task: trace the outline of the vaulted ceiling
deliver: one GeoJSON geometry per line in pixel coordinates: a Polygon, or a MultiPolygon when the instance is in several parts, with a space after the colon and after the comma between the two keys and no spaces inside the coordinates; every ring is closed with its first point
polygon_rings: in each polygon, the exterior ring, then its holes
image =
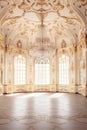
{"type": "Polygon", "coordinates": [[[87,12],[87,0],[71,0],[73,2],[70,2],[70,0],[1,0],[0,1],[0,33],[4,35],[6,45],[7,44],[12,44],[17,45],[15,44],[19,41],[21,41],[24,47],[36,45],[42,44],[40,43],[43,42],[47,45],[51,45],[54,47],[60,47],[62,42],[66,42],[67,45],[76,44],[80,42],[81,34],[82,36],[85,32],[85,25],[87,24],[84,24],[86,20],[87,12]],[[80,16],[80,12],[82,16],[83,16],[85,20],[80,16]]]}

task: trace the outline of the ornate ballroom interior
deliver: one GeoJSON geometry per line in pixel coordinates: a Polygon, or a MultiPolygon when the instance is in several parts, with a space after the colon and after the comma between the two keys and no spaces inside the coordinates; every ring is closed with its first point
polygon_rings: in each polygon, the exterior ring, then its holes
{"type": "Polygon", "coordinates": [[[3,105],[5,106],[1,105],[0,110],[3,115],[0,115],[0,130],[17,130],[16,126],[20,127],[23,130],[67,130],[82,130],[81,124],[75,126],[71,125],[72,127],[68,125],[64,126],[65,122],[70,119],[75,121],[82,123],[84,123],[84,130],[87,130],[87,102],[86,98],[87,94],[87,0],[0,0],[0,104],[6,103],[3,105]],[[23,115],[25,111],[24,105],[23,113],[21,113],[22,109],[20,106],[23,105],[21,102],[25,103],[27,99],[26,98],[29,94],[30,110],[32,111],[27,110],[28,115],[23,115]],[[72,117],[68,117],[70,113],[65,112],[61,106],[66,108],[70,110],[70,106],[66,107],[69,102],[72,102],[73,109],[77,103],[80,108],[75,111],[71,109],[72,117]],[[50,98],[49,100],[53,99],[50,105],[47,99],[52,96],[57,94],[59,102],[63,102],[63,106],[59,105],[60,110],[56,112],[58,106],[55,98],[50,98]],[[40,104],[40,98],[44,103],[44,99],[47,102],[48,108],[51,107],[50,112],[45,110],[46,109],[37,105],[40,104]],[[36,107],[40,109],[33,116],[33,104],[34,104],[36,100],[36,107]],[[52,124],[43,124],[43,126],[39,126],[38,121],[45,121],[52,124]],[[59,116],[61,120],[56,121],[57,114],[62,112],[62,115],[59,116]],[[14,105],[14,110],[10,108],[10,105],[14,105]],[[74,112],[78,113],[74,120],[74,112]],[[10,121],[14,121],[15,123],[8,125],[10,121]],[[54,115],[52,115],[51,109],[56,109],[53,112],[54,115]],[[83,109],[80,105],[80,99],[83,107],[83,109]],[[32,115],[30,115],[31,121],[28,117],[31,112],[32,115]],[[60,122],[60,126],[56,126],[58,122],[60,122]],[[49,115],[44,116],[46,111],[49,115]],[[42,108],[42,113],[38,112],[42,108]],[[15,103],[16,98],[18,98],[17,102],[15,103]],[[24,129],[25,124],[28,126],[24,129]],[[37,123],[35,125],[34,119],[37,123]],[[29,125],[28,122],[32,124],[33,125],[29,125]],[[51,106],[52,102],[54,106],[51,106]],[[16,124],[18,120],[19,124],[16,124]],[[11,103],[9,106],[9,101],[11,103]],[[55,121],[53,124],[53,119],[55,121]],[[7,113],[5,113],[6,111],[7,108],[7,113]],[[26,117],[26,121],[24,120],[26,117]],[[24,99],[21,98],[24,97],[24,99]]]}
{"type": "Polygon", "coordinates": [[[0,0],[0,92],[1,94],[5,93],[24,92],[62,92],[79,93],[87,97],[87,73],[86,75],[87,69],[87,30],[87,0],[80,1],[82,0],[73,0],[70,3],[69,0],[0,0]]]}

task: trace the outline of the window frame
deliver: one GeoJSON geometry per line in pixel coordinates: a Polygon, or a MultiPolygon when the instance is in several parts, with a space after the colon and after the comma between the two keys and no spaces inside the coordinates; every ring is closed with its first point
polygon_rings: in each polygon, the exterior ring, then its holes
{"type": "MultiPolygon", "coordinates": [[[[70,81],[69,76],[69,65],[70,67],[69,56],[66,54],[62,54],[60,57],[59,55],[58,62],[58,84],[62,86],[63,85],[69,85],[70,81]],[[62,59],[63,55],[64,55],[65,58],[68,59],[68,63],[67,68],[68,70],[67,75],[68,79],[66,83],[64,80],[62,84],[62,82],[60,84],[60,67],[59,69],[60,63],[60,59],[62,59]],[[65,82],[65,83],[64,84],[64,82],[65,82]]],[[[62,81],[63,77],[63,75],[61,80],[62,81]]],[[[64,62],[65,64],[65,59],[64,62]]],[[[63,68],[62,71],[63,73],[63,68]]],[[[62,61],[62,63],[63,63],[63,62],[62,61]]],[[[64,66],[64,68],[65,68],[65,67],[64,66]]]]}
{"type": "Polygon", "coordinates": [[[18,85],[17,86],[21,85],[25,85],[27,80],[27,63],[26,56],[22,54],[18,54],[14,56],[13,63],[13,81],[14,85],[18,85]],[[25,83],[21,84],[23,83],[15,83],[15,58],[21,55],[23,59],[24,57],[25,59],[25,83]]]}
{"type": "Polygon", "coordinates": [[[82,85],[83,83],[83,70],[82,65],[83,67],[83,60],[81,56],[80,60],[79,64],[80,62],[79,73],[79,84],[82,85]]]}
{"type": "MultiPolygon", "coordinates": [[[[34,60],[34,83],[35,83],[35,85],[41,85],[41,86],[44,86],[44,85],[50,85],[50,61],[49,58],[44,58],[46,62],[46,60],[48,60],[49,70],[48,72],[49,72],[49,83],[47,83],[45,82],[45,83],[40,83],[37,81],[38,83],[36,83],[35,75],[36,76],[35,64],[36,65],[35,61],[36,62],[41,59],[42,60],[43,58],[35,58],[35,60],[34,60]],[[37,60],[37,61],[36,60],[37,60]]],[[[41,62],[39,61],[41,66],[41,62]]],[[[39,64],[38,62],[37,64],[39,64]]],[[[46,75],[46,74],[45,74],[46,75]]]]}

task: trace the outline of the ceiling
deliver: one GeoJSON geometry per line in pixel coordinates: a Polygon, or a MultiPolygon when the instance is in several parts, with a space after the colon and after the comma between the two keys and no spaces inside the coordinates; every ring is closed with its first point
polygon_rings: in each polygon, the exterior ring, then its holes
{"type": "Polygon", "coordinates": [[[72,44],[76,44],[80,42],[81,36],[82,35],[85,33],[85,22],[81,16],[80,17],[80,12],[84,19],[85,19],[84,13],[87,13],[83,11],[87,4],[87,0],[71,0],[72,1],[70,4],[70,0],[4,0],[0,0],[0,26],[0,33],[4,35],[6,45],[7,44],[12,44],[16,45],[19,40],[26,49],[26,47],[35,46],[40,46],[42,41],[46,46],[59,47],[61,47],[61,45],[64,41],[68,47],[70,45],[72,44]],[[83,8],[79,8],[79,5],[77,4],[80,4],[85,7],[83,8]]]}

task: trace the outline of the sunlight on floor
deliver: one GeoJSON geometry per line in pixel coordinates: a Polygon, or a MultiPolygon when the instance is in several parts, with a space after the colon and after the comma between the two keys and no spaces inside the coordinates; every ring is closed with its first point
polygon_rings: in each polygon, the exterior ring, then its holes
{"type": "Polygon", "coordinates": [[[35,97],[40,96],[45,94],[47,93],[19,93],[15,94],[16,93],[12,94],[8,94],[4,96],[13,96],[17,98],[18,97],[22,98],[27,97],[35,97]]]}
{"type": "Polygon", "coordinates": [[[56,93],[51,95],[50,94],[50,98],[55,98],[59,97],[63,95],[63,93],[56,93]]]}

